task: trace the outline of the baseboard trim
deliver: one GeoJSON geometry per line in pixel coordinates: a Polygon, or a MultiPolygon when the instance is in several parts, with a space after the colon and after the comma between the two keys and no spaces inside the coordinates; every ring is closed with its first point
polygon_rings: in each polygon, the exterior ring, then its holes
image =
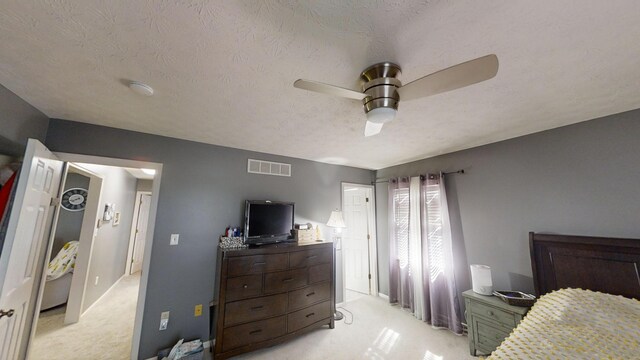
{"type": "Polygon", "coordinates": [[[386,300],[387,301],[389,301],[389,296],[385,294],[381,293],[378,293],[378,297],[379,297],[386,300]]]}
{"type": "MultiPolygon", "coordinates": [[[[100,297],[89,306],[86,310],[82,311],[80,318],[90,310],[99,302],[113,290],[126,275],[124,274],[117,280],[111,285],[109,289],[103,293],[100,297]]],[[[86,289],[83,295],[84,297],[86,294],[86,289]]]]}

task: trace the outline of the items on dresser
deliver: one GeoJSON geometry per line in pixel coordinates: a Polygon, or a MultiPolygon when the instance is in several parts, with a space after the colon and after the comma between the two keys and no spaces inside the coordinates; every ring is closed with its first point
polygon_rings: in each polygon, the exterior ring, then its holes
{"type": "Polygon", "coordinates": [[[309,245],[302,245],[295,243],[282,243],[242,249],[218,249],[216,287],[217,297],[214,301],[216,305],[212,333],[215,332],[215,359],[223,359],[286,341],[323,326],[334,327],[333,312],[335,304],[334,265],[334,255],[332,243],[317,243],[309,245]]]}
{"type": "Polygon", "coordinates": [[[493,291],[492,282],[491,269],[488,265],[472,264],[470,267],[472,282],[472,287],[473,291],[479,294],[484,295],[492,295],[493,291]]]}
{"type": "Polygon", "coordinates": [[[487,355],[494,351],[520,322],[528,311],[530,307],[513,306],[506,303],[495,296],[480,295],[472,290],[468,290],[463,293],[466,309],[465,313],[468,330],[469,346],[471,355],[475,356],[479,353],[487,355]]]}
{"type": "Polygon", "coordinates": [[[295,238],[297,242],[302,243],[311,243],[316,242],[317,238],[316,237],[316,233],[315,229],[311,228],[312,229],[304,229],[294,230],[295,238]]]}

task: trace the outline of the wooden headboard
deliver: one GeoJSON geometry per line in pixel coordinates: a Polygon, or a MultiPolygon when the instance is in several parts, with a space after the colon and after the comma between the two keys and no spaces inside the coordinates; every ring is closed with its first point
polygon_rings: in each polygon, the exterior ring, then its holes
{"type": "Polygon", "coordinates": [[[630,239],[542,234],[530,232],[529,235],[532,267],[536,294],[540,296],[552,291],[567,287],[587,289],[633,298],[640,299],[640,239],[630,239]]]}

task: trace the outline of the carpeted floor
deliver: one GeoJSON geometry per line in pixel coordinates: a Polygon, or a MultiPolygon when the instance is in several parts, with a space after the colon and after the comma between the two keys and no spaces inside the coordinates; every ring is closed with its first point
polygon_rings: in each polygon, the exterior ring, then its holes
{"type": "Polygon", "coordinates": [[[78,323],[64,326],[64,316],[65,306],[42,312],[39,318],[35,337],[31,345],[29,360],[41,360],[100,359],[112,359],[117,360],[130,358],[131,344],[140,277],[138,272],[138,275],[126,276],[105,296],[86,312],[78,323]]]}

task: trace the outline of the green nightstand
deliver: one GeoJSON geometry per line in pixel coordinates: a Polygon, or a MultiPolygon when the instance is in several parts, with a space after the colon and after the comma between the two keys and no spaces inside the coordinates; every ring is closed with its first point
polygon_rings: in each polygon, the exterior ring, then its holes
{"type": "Polygon", "coordinates": [[[469,342],[469,346],[471,355],[476,356],[478,352],[488,355],[495,350],[519,323],[523,318],[529,309],[529,307],[522,307],[509,305],[498,298],[494,296],[479,295],[471,290],[466,290],[463,294],[465,301],[466,308],[465,315],[467,322],[469,342]]]}

